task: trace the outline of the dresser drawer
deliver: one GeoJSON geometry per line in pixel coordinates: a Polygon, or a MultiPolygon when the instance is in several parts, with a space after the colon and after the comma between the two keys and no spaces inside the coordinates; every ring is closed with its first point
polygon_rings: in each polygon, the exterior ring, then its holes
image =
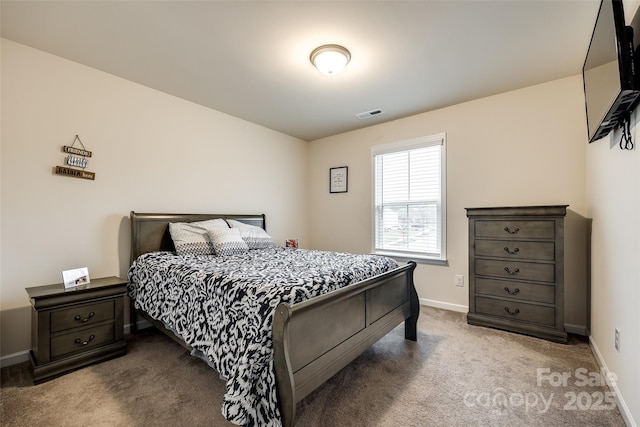
{"type": "Polygon", "coordinates": [[[494,296],[510,298],[514,300],[555,304],[555,285],[549,285],[535,284],[483,278],[476,278],[475,284],[476,294],[480,294],[494,296]]]}
{"type": "Polygon", "coordinates": [[[67,309],[53,310],[51,313],[51,333],[57,332],[78,327],[82,327],[108,320],[114,320],[114,307],[115,301],[112,299],[107,301],[90,304],[80,304],[67,309]]]}
{"type": "Polygon", "coordinates": [[[512,259],[524,259],[553,261],[555,258],[555,244],[551,242],[509,241],[493,240],[475,240],[475,256],[498,257],[512,259]]]}
{"type": "Polygon", "coordinates": [[[552,307],[541,306],[519,302],[480,297],[476,297],[476,312],[488,315],[496,316],[507,319],[537,323],[550,326],[555,325],[555,309],[552,307]]]}
{"type": "Polygon", "coordinates": [[[85,351],[88,349],[115,341],[115,328],[113,323],[82,329],[78,329],[71,332],[56,336],[51,338],[51,355],[52,359],[67,355],[77,351],[85,351]]]}
{"type": "Polygon", "coordinates": [[[521,239],[525,238],[548,239],[554,239],[555,235],[555,222],[552,220],[477,220],[475,224],[475,237],[486,238],[504,238],[521,239]]]}
{"type": "Polygon", "coordinates": [[[511,279],[530,280],[553,283],[555,282],[555,265],[551,263],[535,263],[500,260],[475,259],[475,274],[482,276],[490,276],[511,279]]]}

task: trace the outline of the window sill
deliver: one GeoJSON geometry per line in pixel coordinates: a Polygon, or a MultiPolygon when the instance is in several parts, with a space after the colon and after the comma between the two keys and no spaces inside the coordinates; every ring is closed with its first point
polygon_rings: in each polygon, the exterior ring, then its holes
{"type": "Polygon", "coordinates": [[[413,254],[402,254],[385,252],[381,251],[377,251],[372,254],[378,255],[385,256],[393,259],[397,261],[404,262],[413,261],[419,264],[423,264],[443,266],[448,266],[448,259],[439,259],[421,256],[413,254]]]}

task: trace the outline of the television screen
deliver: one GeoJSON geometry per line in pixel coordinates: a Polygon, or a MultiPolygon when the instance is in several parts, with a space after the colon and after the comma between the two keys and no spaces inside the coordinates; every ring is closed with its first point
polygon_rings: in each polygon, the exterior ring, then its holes
{"type": "Polygon", "coordinates": [[[621,0],[602,0],[589,47],[583,68],[583,75],[589,143],[604,137],[620,124],[625,115],[640,93],[634,80],[633,47],[633,29],[625,25],[623,8],[621,0]]]}

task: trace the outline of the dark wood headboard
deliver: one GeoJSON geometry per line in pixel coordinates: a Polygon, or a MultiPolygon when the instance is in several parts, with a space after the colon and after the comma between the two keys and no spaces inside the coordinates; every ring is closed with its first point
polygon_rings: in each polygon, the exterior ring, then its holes
{"type": "Polygon", "coordinates": [[[175,249],[169,231],[169,223],[180,222],[191,222],[200,221],[218,218],[228,219],[232,219],[256,226],[260,227],[266,230],[265,214],[247,215],[225,214],[181,214],[159,213],[139,213],[131,211],[130,215],[131,223],[131,259],[132,263],[139,256],[145,253],[157,251],[174,251],[175,249]]]}

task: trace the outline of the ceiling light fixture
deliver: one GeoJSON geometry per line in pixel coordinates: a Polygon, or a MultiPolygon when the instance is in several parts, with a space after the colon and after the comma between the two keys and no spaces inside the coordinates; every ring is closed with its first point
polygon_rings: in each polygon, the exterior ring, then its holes
{"type": "Polygon", "coordinates": [[[310,59],[311,63],[322,73],[326,75],[334,75],[340,73],[348,63],[351,58],[350,52],[342,46],[333,44],[329,44],[327,45],[323,45],[315,49],[311,52],[310,59]]]}

